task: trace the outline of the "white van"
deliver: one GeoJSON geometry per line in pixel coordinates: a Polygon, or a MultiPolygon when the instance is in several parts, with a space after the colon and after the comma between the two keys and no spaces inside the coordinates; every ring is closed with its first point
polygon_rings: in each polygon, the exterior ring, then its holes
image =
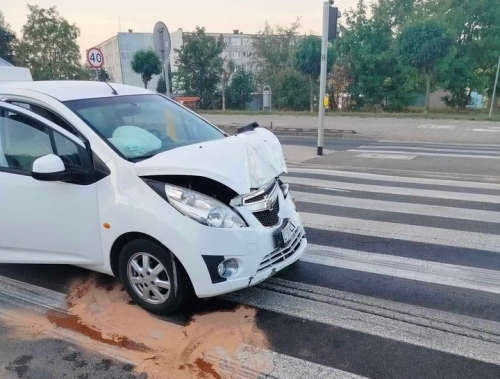
{"type": "Polygon", "coordinates": [[[137,304],[152,312],[171,313],[180,308],[193,293],[202,298],[223,294],[259,283],[299,259],[306,249],[305,232],[287,185],[279,177],[287,171],[280,143],[271,132],[251,125],[234,136],[229,136],[199,116],[164,96],[139,88],[109,83],[68,81],[34,82],[0,83],[0,263],[71,264],[119,277],[128,293],[137,304]]]}

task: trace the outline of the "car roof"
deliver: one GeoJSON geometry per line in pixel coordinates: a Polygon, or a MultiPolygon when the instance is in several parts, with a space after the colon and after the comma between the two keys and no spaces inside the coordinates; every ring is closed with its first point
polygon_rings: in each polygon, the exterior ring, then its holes
{"type": "MultiPolygon", "coordinates": [[[[107,83],[96,81],[57,81],[52,81],[11,82],[5,83],[0,83],[0,94],[5,87],[11,88],[28,90],[48,95],[62,102],[66,101],[95,98],[113,97],[112,89],[107,83]]],[[[120,84],[109,83],[116,91],[120,96],[127,95],[137,95],[154,94],[154,92],[142,88],[120,84]]]]}

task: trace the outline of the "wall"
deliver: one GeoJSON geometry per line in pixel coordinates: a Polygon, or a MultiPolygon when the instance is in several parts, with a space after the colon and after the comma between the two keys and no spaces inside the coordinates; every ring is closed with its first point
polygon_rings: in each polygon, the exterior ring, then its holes
{"type": "Polygon", "coordinates": [[[116,83],[123,84],[121,62],[120,57],[120,53],[117,35],[111,38],[96,46],[101,50],[104,57],[104,69],[109,73],[110,77],[110,82],[116,83]]]}
{"type": "MultiPolygon", "coordinates": [[[[131,67],[131,63],[134,53],[143,49],[154,49],[153,38],[153,33],[118,33],[119,46],[122,75],[123,84],[140,87],[144,87],[141,76],[133,71],[131,67]]],[[[154,91],[155,91],[160,76],[156,74],[148,84],[148,89],[154,91]]]]}

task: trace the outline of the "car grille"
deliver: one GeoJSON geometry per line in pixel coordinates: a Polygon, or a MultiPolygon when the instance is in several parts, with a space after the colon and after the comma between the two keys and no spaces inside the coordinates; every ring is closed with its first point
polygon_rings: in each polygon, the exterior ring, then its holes
{"type": "Polygon", "coordinates": [[[263,226],[267,227],[271,227],[276,226],[279,222],[279,211],[280,209],[279,204],[279,200],[277,197],[273,205],[272,210],[267,210],[256,212],[253,213],[253,214],[263,226]]]}
{"type": "Polygon", "coordinates": [[[245,199],[244,204],[250,204],[258,202],[263,200],[267,198],[273,191],[276,186],[276,182],[273,182],[272,184],[268,186],[265,191],[253,197],[247,198],[245,199]]]}
{"type": "Polygon", "coordinates": [[[301,240],[304,238],[304,229],[297,226],[294,236],[290,241],[287,246],[281,249],[275,251],[270,254],[266,255],[263,259],[257,271],[258,272],[274,266],[280,263],[285,261],[289,258],[295,253],[296,253],[300,245],[301,240]]]}

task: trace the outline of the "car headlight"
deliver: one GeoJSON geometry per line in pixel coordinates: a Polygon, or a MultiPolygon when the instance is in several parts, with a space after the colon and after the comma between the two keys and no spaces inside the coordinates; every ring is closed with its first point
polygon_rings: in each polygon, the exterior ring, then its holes
{"type": "Polygon", "coordinates": [[[238,214],[229,207],[213,198],[185,188],[166,184],[165,190],[169,203],[180,212],[198,222],[204,225],[217,228],[237,228],[246,227],[245,223],[238,214]]]}

